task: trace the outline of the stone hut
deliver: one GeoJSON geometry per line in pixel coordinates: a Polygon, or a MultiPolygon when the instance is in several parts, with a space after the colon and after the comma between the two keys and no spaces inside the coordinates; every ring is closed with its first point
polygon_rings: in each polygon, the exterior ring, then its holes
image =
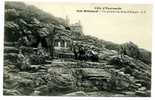
{"type": "Polygon", "coordinates": [[[64,58],[68,57],[66,58],[70,57],[69,58],[74,56],[72,49],[73,41],[75,41],[83,35],[82,26],[80,22],[80,21],[78,22],[73,24],[69,24],[68,22],[69,31],[68,28],[67,30],[65,26],[61,25],[58,26],[55,31],[54,40],[54,56],[57,58],[64,58]]]}
{"type": "Polygon", "coordinates": [[[54,37],[54,53],[55,57],[64,58],[72,57],[73,55],[71,48],[72,47],[72,43],[71,32],[68,30],[66,30],[62,28],[56,30],[56,35],[54,37]]]}

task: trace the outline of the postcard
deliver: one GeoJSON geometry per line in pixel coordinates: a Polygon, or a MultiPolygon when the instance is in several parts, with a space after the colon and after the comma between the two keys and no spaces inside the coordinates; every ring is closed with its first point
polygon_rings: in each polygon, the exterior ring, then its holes
{"type": "Polygon", "coordinates": [[[4,42],[4,52],[3,81],[3,95],[8,96],[64,96],[103,97],[151,97],[151,68],[152,64],[151,60],[152,50],[152,10],[153,6],[150,4],[118,4],[84,3],[72,3],[32,2],[24,0],[22,1],[5,1],[4,42]]]}

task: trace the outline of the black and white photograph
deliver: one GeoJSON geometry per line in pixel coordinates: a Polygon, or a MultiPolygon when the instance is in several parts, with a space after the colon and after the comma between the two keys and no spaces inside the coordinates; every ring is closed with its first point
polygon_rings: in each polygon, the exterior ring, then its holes
{"type": "Polygon", "coordinates": [[[7,0],[4,3],[4,29],[3,68],[3,96],[44,96],[81,97],[151,97],[152,86],[151,82],[152,74],[152,15],[153,5],[149,4],[125,4],[83,3],[34,2],[38,0],[29,1],[23,0],[19,1],[7,0]]]}

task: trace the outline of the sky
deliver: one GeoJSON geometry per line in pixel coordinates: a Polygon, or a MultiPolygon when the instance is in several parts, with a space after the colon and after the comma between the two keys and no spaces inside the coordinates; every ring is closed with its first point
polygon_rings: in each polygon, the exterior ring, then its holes
{"type": "MultiPolygon", "coordinates": [[[[57,17],[66,18],[67,15],[70,20],[71,25],[72,24],[77,22],[80,20],[81,23],[83,27],[83,32],[84,34],[94,36],[100,39],[111,41],[115,43],[122,43],[126,42],[131,41],[138,45],[140,48],[144,48],[151,51],[152,47],[152,5],[146,5],[122,4],[88,4],[62,3],[42,2],[34,2],[26,1],[27,0],[23,1],[27,4],[36,6],[36,7],[57,17]],[[107,13],[99,12],[101,13],[87,12],[77,12],[77,10],[95,10],[94,7],[103,8],[107,7],[112,8],[121,8],[122,11],[145,11],[145,14],[144,12],[140,13],[107,13]]],[[[111,11],[115,11],[117,10],[113,10],[111,11]]]]}

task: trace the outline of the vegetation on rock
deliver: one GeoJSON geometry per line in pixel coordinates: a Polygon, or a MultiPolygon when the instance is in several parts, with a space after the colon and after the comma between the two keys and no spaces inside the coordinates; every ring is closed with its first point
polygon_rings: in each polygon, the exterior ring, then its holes
{"type": "MultiPolygon", "coordinates": [[[[49,54],[45,54],[49,49],[53,52],[54,47],[53,45],[53,41],[55,33],[54,31],[54,27],[62,26],[67,33],[66,27],[69,28],[64,19],[60,18],[54,16],[44,12],[36,7],[27,5],[21,2],[5,2],[5,24],[4,63],[4,76],[3,95],[50,95],[81,96],[150,96],[151,84],[151,52],[140,48],[135,44],[131,42],[126,43],[122,44],[117,44],[107,41],[101,40],[95,37],[84,35],[79,36],[76,40],[80,45],[84,46],[88,50],[92,48],[98,53],[99,60],[95,62],[87,61],[82,61],[73,59],[54,59],[49,63],[45,60],[51,60],[49,54]],[[26,55],[30,56],[28,60],[28,69],[23,66],[22,61],[18,60],[20,49],[22,52],[21,57],[26,55]],[[39,51],[38,45],[41,44],[44,49],[38,53],[32,51],[39,51]],[[120,49],[121,47],[121,54],[123,51],[123,57],[120,53],[120,49]],[[17,61],[21,62],[18,66],[17,61]]],[[[53,57],[53,53],[49,53],[52,54],[53,57]]]]}

